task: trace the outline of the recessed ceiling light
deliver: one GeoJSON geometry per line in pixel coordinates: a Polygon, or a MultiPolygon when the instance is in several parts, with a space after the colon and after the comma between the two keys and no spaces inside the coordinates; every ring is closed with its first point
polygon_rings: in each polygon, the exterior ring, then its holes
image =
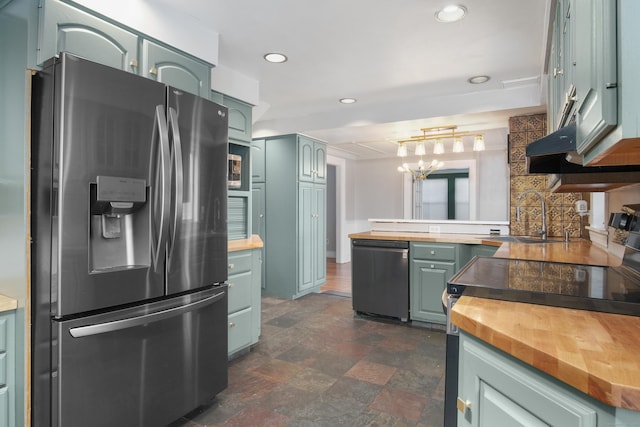
{"type": "Polygon", "coordinates": [[[468,82],[472,84],[480,84],[485,83],[490,80],[490,77],[485,75],[481,75],[477,76],[474,76],[468,79],[468,82]]]}
{"type": "Polygon", "coordinates": [[[466,7],[460,5],[449,5],[435,12],[435,17],[439,22],[448,23],[455,22],[461,20],[465,16],[467,11],[466,7]]]}
{"type": "Polygon", "coordinates": [[[342,98],[338,101],[341,103],[346,104],[351,104],[356,102],[358,101],[354,98],[342,98]]]}
{"type": "Polygon", "coordinates": [[[268,53],[264,55],[264,59],[269,62],[274,63],[282,63],[287,61],[288,59],[286,55],[279,53],[268,53]]]}

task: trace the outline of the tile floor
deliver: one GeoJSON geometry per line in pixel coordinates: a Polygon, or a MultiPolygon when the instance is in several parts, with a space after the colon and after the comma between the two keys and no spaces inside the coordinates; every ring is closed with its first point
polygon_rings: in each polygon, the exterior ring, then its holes
{"type": "Polygon", "coordinates": [[[199,408],[171,425],[173,427],[226,426],[397,426],[443,426],[443,410],[445,358],[445,332],[417,326],[409,326],[396,321],[354,316],[350,298],[325,293],[311,294],[294,301],[263,297],[262,335],[259,343],[248,353],[229,363],[229,387],[215,398],[209,405],[199,408]]]}

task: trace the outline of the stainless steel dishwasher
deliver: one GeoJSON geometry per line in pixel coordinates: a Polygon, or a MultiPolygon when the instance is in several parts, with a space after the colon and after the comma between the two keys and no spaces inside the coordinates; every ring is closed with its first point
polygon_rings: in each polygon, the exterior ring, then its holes
{"type": "Polygon", "coordinates": [[[409,316],[409,241],[397,241],[358,239],[352,239],[352,303],[354,312],[395,317],[407,322],[409,316]]]}

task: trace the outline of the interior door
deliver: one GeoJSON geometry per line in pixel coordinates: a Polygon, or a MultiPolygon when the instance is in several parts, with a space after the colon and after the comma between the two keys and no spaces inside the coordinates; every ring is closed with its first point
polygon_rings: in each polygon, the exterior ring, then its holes
{"type": "Polygon", "coordinates": [[[227,133],[227,108],[172,87],[168,87],[168,114],[171,139],[172,195],[171,215],[167,261],[167,294],[190,290],[215,283],[224,282],[227,278],[227,154],[228,150],[227,133]]]}

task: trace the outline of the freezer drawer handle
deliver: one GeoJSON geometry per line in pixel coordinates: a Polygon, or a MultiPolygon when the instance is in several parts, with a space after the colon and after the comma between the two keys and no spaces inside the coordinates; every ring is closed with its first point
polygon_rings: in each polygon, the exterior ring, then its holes
{"type": "Polygon", "coordinates": [[[124,329],[159,321],[185,313],[190,311],[194,311],[210,304],[222,298],[225,292],[223,291],[201,300],[185,305],[141,316],[114,321],[98,324],[71,328],[69,331],[72,336],[77,338],[95,335],[124,329]]]}

